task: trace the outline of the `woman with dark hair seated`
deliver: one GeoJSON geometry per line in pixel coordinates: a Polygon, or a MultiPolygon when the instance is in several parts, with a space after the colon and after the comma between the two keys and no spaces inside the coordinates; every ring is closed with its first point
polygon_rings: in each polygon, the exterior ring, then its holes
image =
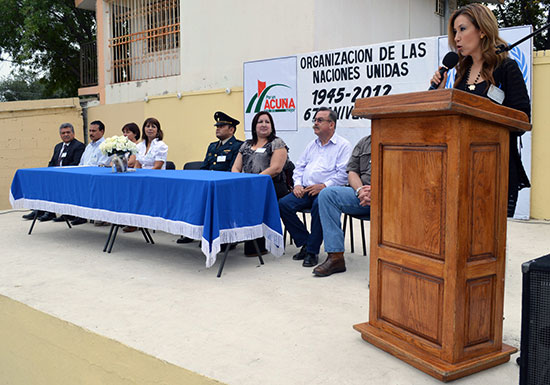
{"type": "MultiPolygon", "coordinates": [[[[128,123],[123,126],[122,128],[122,132],[124,136],[128,138],[128,140],[129,140],[137,145],[140,138],[140,132],[139,128],[137,124],[132,122],[133,123],[128,123]]],[[[136,156],[132,154],[128,159],[128,167],[132,167],[131,168],[135,167],[136,160],[136,156]]]]}
{"type": "Polygon", "coordinates": [[[165,169],[168,149],[168,146],[162,141],[163,137],[163,133],[161,129],[160,122],[154,118],[147,118],[143,124],[142,133],[143,141],[137,145],[138,151],[135,168],[154,169],[165,169]]]}
{"type": "MultiPolygon", "coordinates": [[[[255,115],[252,122],[252,139],[245,141],[240,148],[231,171],[269,175],[273,178],[277,199],[281,198],[289,193],[289,188],[283,170],[289,161],[288,156],[288,148],[283,140],[276,136],[275,128],[273,118],[269,112],[263,111],[255,115]]],[[[255,256],[256,252],[252,240],[245,242],[245,255],[250,256],[255,256]]],[[[258,238],[257,240],[261,253],[266,255],[265,242],[265,238],[258,238]]]]}

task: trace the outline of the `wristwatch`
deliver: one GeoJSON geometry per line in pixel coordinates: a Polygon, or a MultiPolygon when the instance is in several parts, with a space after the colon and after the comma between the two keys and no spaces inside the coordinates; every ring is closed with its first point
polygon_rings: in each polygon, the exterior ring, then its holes
{"type": "Polygon", "coordinates": [[[363,187],[364,186],[362,186],[358,187],[355,191],[355,194],[357,198],[360,192],[363,187]]]}

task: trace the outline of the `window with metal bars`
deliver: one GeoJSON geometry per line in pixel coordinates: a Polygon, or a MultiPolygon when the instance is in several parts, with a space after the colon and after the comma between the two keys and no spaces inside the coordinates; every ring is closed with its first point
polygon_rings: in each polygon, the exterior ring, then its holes
{"type": "Polygon", "coordinates": [[[434,13],[439,16],[443,17],[445,12],[445,7],[444,0],[436,0],[435,3],[435,11],[434,13]]]}
{"type": "Polygon", "coordinates": [[[111,55],[111,83],[117,83],[171,76],[180,74],[180,0],[110,0],[109,5],[110,37],[109,44],[111,55]]]}

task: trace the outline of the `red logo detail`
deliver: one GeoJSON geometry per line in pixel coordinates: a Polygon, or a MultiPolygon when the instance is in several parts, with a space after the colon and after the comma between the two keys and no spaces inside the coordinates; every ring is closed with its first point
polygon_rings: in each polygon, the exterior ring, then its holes
{"type": "Polygon", "coordinates": [[[262,93],[263,91],[266,87],[266,82],[263,82],[258,80],[257,82],[258,84],[258,98],[262,93]]]}

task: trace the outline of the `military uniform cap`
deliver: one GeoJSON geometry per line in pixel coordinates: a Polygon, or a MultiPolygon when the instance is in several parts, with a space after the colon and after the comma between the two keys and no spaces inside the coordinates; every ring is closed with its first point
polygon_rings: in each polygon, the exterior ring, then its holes
{"type": "Polygon", "coordinates": [[[214,118],[216,122],[213,126],[219,126],[228,125],[236,127],[240,122],[240,121],[231,117],[223,112],[219,111],[218,111],[214,114],[214,118]]]}

